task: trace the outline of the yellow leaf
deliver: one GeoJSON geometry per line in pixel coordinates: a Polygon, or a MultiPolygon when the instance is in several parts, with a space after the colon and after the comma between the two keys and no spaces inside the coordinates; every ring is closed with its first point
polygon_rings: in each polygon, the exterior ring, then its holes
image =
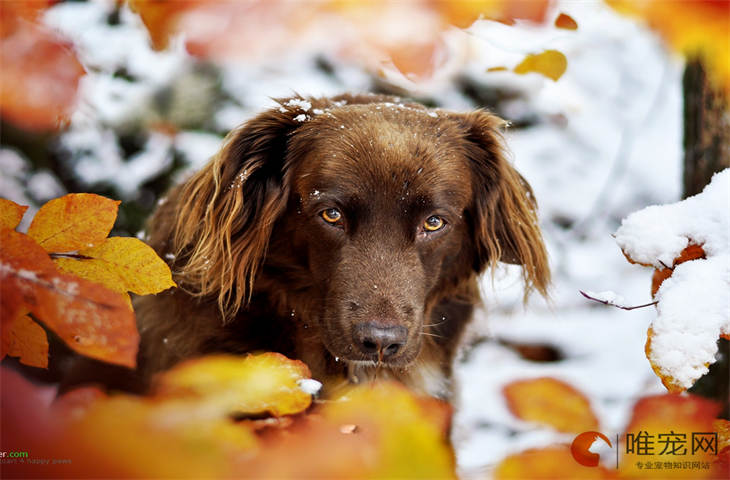
{"type": "Polygon", "coordinates": [[[338,425],[354,425],[364,434],[378,434],[377,441],[373,443],[379,460],[371,466],[370,478],[402,478],[406,477],[419,478],[454,478],[454,462],[446,434],[440,430],[440,422],[433,422],[434,418],[444,414],[450,417],[450,410],[440,408],[441,402],[422,402],[403,386],[394,382],[381,382],[373,384],[361,386],[343,395],[340,400],[328,404],[322,411],[322,416],[327,420],[338,425]]]}
{"type": "Polygon", "coordinates": [[[103,285],[112,290],[122,293],[130,291],[139,295],[154,294],[176,285],[172,279],[170,269],[164,261],[158,257],[154,250],[137,238],[127,237],[112,237],[97,246],[87,249],[80,250],[78,257],[61,257],[55,259],[56,265],[63,271],[103,285]]]}
{"type": "Polygon", "coordinates": [[[35,240],[48,252],[69,252],[89,248],[104,241],[114,224],[117,214],[119,202],[94,194],[69,194],[62,197],[51,200],[42,206],[35,216],[28,230],[28,235],[35,240]]]}
{"type": "Polygon", "coordinates": [[[302,362],[289,359],[278,353],[267,352],[260,354],[251,354],[243,357],[226,355],[214,355],[185,362],[162,374],[158,380],[156,392],[163,397],[193,398],[208,404],[213,408],[231,413],[248,414],[268,413],[277,416],[299,413],[311,405],[311,395],[303,391],[297,383],[301,380],[310,378],[311,374],[307,366],[302,362]]]}
{"type": "Polygon", "coordinates": [[[556,379],[547,377],[512,382],[504,387],[503,393],[506,398],[509,409],[518,417],[524,420],[545,424],[563,432],[579,433],[598,430],[598,421],[590,406],[588,399],[581,393],[566,383],[556,379]]]}
{"type": "Polygon", "coordinates": [[[28,208],[28,206],[23,206],[16,204],[16,203],[6,199],[0,198],[0,228],[16,229],[19,224],[25,212],[28,208]]]}
{"type": "Polygon", "coordinates": [[[273,439],[252,462],[245,465],[245,472],[253,478],[434,478],[442,479],[455,478],[453,453],[440,421],[434,422],[434,416],[449,415],[450,411],[444,402],[423,402],[398,383],[384,382],[354,387],[342,395],[327,402],[315,414],[307,416],[303,425],[273,439]]]}
{"type": "Polygon", "coordinates": [[[48,364],[48,349],[49,347],[46,334],[42,327],[35,322],[27,315],[23,315],[13,320],[7,321],[3,321],[2,328],[2,341],[0,347],[0,359],[6,356],[19,357],[20,363],[34,367],[47,368],[48,364]]]}
{"type": "Polygon", "coordinates": [[[533,72],[541,74],[555,81],[556,81],[563,75],[567,68],[567,60],[563,53],[556,50],[547,50],[538,54],[531,54],[526,56],[521,63],[514,68],[514,72],[520,74],[525,74],[533,72]]]}

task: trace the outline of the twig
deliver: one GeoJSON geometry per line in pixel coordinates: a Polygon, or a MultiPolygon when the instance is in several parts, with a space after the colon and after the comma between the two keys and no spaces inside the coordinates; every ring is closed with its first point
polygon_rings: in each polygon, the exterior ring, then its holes
{"type": "Polygon", "coordinates": [[[625,310],[629,311],[631,310],[648,307],[650,306],[657,305],[659,301],[654,301],[646,304],[634,306],[625,306],[616,304],[606,300],[595,298],[580,290],[579,291],[585,298],[601,303],[605,305],[611,306],[625,310]]]}

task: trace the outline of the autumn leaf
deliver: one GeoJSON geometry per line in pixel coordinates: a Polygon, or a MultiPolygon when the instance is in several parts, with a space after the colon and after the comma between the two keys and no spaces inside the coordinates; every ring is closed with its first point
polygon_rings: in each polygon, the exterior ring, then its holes
{"type": "Polygon", "coordinates": [[[4,228],[13,229],[17,228],[25,212],[28,208],[28,206],[22,206],[4,198],[0,198],[0,229],[4,228]]]}
{"type": "Polygon", "coordinates": [[[564,13],[560,13],[558,17],[556,18],[555,23],[555,27],[557,28],[569,30],[577,30],[578,26],[577,22],[570,16],[564,13]]]}
{"type": "Polygon", "coordinates": [[[85,476],[98,476],[124,478],[232,478],[242,475],[235,468],[237,459],[248,458],[255,454],[258,442],[250,430],[236,424],[218,412],[212,411],[203,403],[167,401],[124,395],[117,395],[94,403],[86,415],[69,427],[68,432],[76,450],[86,455],[74,455],[74,462],[81,461],[85,476]]]}
{"type": "MultiPolygon", "coordinates": [[[[654,298],[663,281],[670,277],[676,266],[687,261],[705,258],[707,257],[701,245],[695,244],[691,241],[674,260],[672,265],[665,268],[656,268],[652,277],[651,294],[654,298]]],[[[647,267],[652,265],[643,265],[647,267]]]]}
{"type": "Polygon", "coordinates": [[[49,2],[2,2],[2,42],[0,42],[0,86],[0,112],[3,118],[26,130],[45,131],[54,130],[66,122],[74,109],[79,81],[85,72],[72,50],[71,45],[54,33],[40,26],[33,17],[49,2]]]}
{"type": "Polygon", "coordinates": [[[508,407],[512,413],[522,420],[540,423],[552,427],[561,432],[573,432],[577,433],[598,430],[598,421],[590,406],[588,399],[581,393],[565,382],[550,377],[543,377],[529,380],[514,381],[506,385],[503,389],[503,393],[506,399],[508,407]]]}
{"type": "Polygon", "coordinates": [[[42,206],[34,217],[28,230],[28,235],[35,240],[48,252],[69,252],[92,247],[105,240],[114,224],[117,215],[118,205],[122,202],[113,200],[94,194],[68,194],[62,197],[51,200],[42,206]]]}
{"type": "Polygon", "coordinates": [[[60,273],[46,252],[28,236],[11,230],[0,230],[0,312],[3,318],[15,318],[24,308],[55,332],[74,350],[82,354],[108,362],[133,367],[136,363],[136,352],[139,339],[133,313],[128,308],[120,295],[99,285],[74,276],[60,273]]]}
{"type": "Polygon", "coordinates": [[[466,53],[466,42],[455,47],[453,39],[445,36],[453,27],[466,28],[481,17],[509,24],[522,20],[544,23],[550,4],[550,0],[522,0],[518,2],[503,0],[478,1],[468,0],[443,1],[419,0],[407,2],[356,0],[326,0],[315,2],[211,2],[203,0],[187,0],[172,2],[162,2],[154,0],[129,0],[130,7],[139,14],[148,31],[153,48],[165,49],[173,35],[184,33],[186,50],[193,56],[224,61],[233,58],[261,58],[287,51],[293,41],[347,60],[363,63],[372,71],[389,78],[403,78],[416,82],[430,80],[449,60],[466,53]],[[336,45],[329,41],[332,36],[340,38],[336,45]],[[248,45],[242,50],[239,45],[248,45]]]}
{"type": "Polygon", "coordinates": [[[450,409],[443,402],[431,401],[424,403],[400,384],[388,381],[353,387],[327,402],[288,431],[276,431],[266,442],[257,457],[244,464],[242,469],[254,478],[455,478],[453,455],[446,434],[441,428],[443,420],[433,422],[434,418],[444,415],[450,418],[450,409]]]}
{"type": "Polygon", "coordinates": [[[533,72],[541,74],[555,81],[556,81],[563,75],[567,68],[567,60],[564,54],[556,50],[547,50],[541,53],[528,55],[512,70],[518,74],[525,74],[533,72]]]}
{"type": "Polygon", "coordinates": [[[727,40],[730,33],[730,2],[725,0],[713,1],[680,1],[608,0],[608,4],[621,13],[641,18],[647,21],[650,27],[659,33],[673,49],[687,55],[700,55],[709,67],[709,75],[712,82],[716,87],[724,89],[726,94],[730,94],[730,44],[727,40]]]}
{"type": "Polygon", "coordinates": [[[713,423],[720,409],[719,405],[709,400],[692,395],[686,396],[668,394],[642,398],[636,404],[624,438],[628,445],[622,445],[622,454],[619,469],[623,476],[630,477],[638,476],[650,478],[718,478],[715,465],[709,469],[673,469],[653,470],[639,469],[637,463],[692,462],[712,462],[716,459],[713,453],[697,449],[698,435],[707,434],[714,438],[713,423]]]}
{"type": "Polygon", "coordinates": [[[20,363],[34,367],[47,368],[48,364],[48,351],[49,347],[46,333],[41,326],[25,314],[17,318],[7,320],[3,317],[2,326],[2,336],[0,348],[0,360],[7,355],[13,357],[19,357],[20,363]]]}
{"type": "Polygon", "coordinates": [[[539,449],[531,449],[509,456],[502,460],[496,468],[494,474],[495,479],[581,479],[605,479],[618,477],[615,473],[601,466],[593,467],[583,466],[576,462],[567,446],[555,446],[539,449]]]}
{"type": "Polygon", "coordinates": [[[78,254],[70,257],[60,257],[53,259],[60,270],[103,285],[112,290],[121,293],[129,291],[139,295],[155,294],[175,285],[169,268],[162,259],[157,256],[153,249],[137,238],[127,237],[112,237],[92,248],[79,250],[78,254]]]}
{"type": "Polygon", "coordinates": [[[185,362],[162,374],[156,383],[155,391],[160,397],[190,398],[209,404],[212,408],[235,414],[257,414],[268,413],[275,416],[295,414],[305,410],[311,403],[311,395],[300,388],[299,381],[312,377],[308,367],[300,361],[288,359],[281,354],[271,352],[259,354],[250,354],[243,357],[222,355],[212,356],[185,362]]]}

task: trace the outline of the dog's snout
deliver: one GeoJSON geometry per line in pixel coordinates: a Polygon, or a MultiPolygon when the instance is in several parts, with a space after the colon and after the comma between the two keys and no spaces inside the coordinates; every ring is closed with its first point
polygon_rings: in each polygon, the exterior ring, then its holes
{"type": "Polygon", "coordinates": [[[383,360],[395,355],[406,345],[408,330],[405,326],[383,326],[373,322],[364,322],[359,324],[355,327],[354,342],[361,352],[374,360],[383,360]]]}

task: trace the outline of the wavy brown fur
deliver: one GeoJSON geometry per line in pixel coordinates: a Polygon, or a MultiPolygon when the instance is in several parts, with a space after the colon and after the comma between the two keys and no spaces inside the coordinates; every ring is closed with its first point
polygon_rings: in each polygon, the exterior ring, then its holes
{"type": "MultiPolygon", "coordinates": [[[[533,288],[545,296],[549,281],[548,259],[537,223],[536,205],[529,186],[504,157],[501,120],[484,110],[464,114],[435,110],[389,97],[346,95],[334,98],[306,99],[312,107],[301,109],[301,98],[280,100],[281,106],[262,113],[229,134],[221,151],[198,173],[172,191],[150,220],[148,241],[164,259],[169,257],[178,289],[134,301],[142,339],[135,381],[143,388],[151,375],[183,359],[212,352],[242,353],[270,349],[307,362],[315,377],[330,387],[373,378],[395,378],[418,392],[449,398],[452,360],[463,330],[479,300],[476,276],[501,261],[522,265],[527,294],[533,288]],[[433,234],[423,230],[423,220],[435,213],[446,219],[446,227],[433,234]],[[320,212],[336,205],[345,220],[339,226],[324,223],[320,212]],[[373,338],[379,357],[368,352],[368,341],[373,338]],[[396,352],[383,358],[386,345],[396,352]]],[[[76,381],[92,376],[78,373],[76,381]]]]}

